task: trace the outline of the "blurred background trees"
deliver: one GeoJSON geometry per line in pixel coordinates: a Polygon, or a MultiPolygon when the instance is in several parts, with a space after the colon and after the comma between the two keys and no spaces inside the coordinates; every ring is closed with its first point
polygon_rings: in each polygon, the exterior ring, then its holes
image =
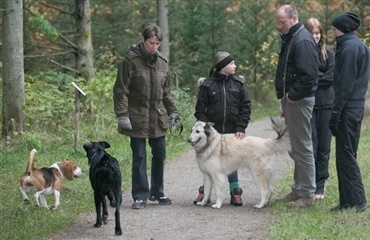
{"type": "MultiPolygon", "coordinates": [[[[60,104],[55,100],[56,92],[66,92],[72,81],[79,82],[83,86],[90,81],[97,83],[96,87],[102,87],[110,102],[111,86],[115,80],[117,65],[130,46],[140,41],[142,29],[149,23],[156,23],[162,27],[167,37],[163,43],[163,49],[169,57],[172,74],[173,85],[192,96],[196,95],[198,78],[207,76],[212,63],[212,58],[217,51],[227,51],[236,58],[237,74],[245,77],[245,84],[251,95],[254,107],[265,106],[276,100],[273,84],[277,59],[281,41],[274,23],[276,9],[287,1],[277,0],[268,1],[250,0],[134,0],[55,0],[51,1],[33,0],[23,0],[23,10],[24,70],[26,87],[38,87],[37,91],[44,91],[42,104],[44,109],[64,106],[74,100],[66,96],[60,104]],[[103,85],[98,82],[108,83],[103,85]],[[42,90],[42,86],[48,86],[42,90]]],[[[348,11],[357,13],[362,19],[362,26],[356,33],[369,44],[370,34],[370,6],[367,0],[352,0],[348,1],[338,0],[294,0],[289,3],[294,4],[298,10],[301,23],[311,17],[317,17],[321,22],[328,38],[327,43],[331,45],[334,41],[330,29],[332,19],[339,14],[348,11]]],[[[1,56],[6,56],[3,39],[0,52],[1,56]]],[[[2,29],[7,12],[2,10],[2,29]]],[[[28,104],[41,104],[33,97],[28,104]]],[[[50,116],[55,116],[53,110],[45,111],[50,116]]],[[[2,89],[7,79],[2,79],[2,89]]],[[[3,9],[7,0],[3,0],[3,9]]],[[[94,106],[90,103],[88,110],[94,106]]]]}

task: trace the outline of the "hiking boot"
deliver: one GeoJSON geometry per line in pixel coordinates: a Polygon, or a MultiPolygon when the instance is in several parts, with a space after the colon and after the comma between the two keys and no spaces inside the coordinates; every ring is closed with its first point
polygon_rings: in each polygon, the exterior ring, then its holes
{"type": "Polygon", "coordinates": [[[291,201],[285,204],[289,207],[308,207],[313,206],[315,201],[315,197],[313,196],[314,197],[304,198],[298,198],[297,200],[293,201],[291,201]]]}
{"type": "Polygon", "coordinates": [[[132,209],[141,209],[145,208],[145,206],[146,202],[142,200],[135,200],[133,204],[132,205],[132,209]]]}
{"type": "MultiPolygon", "coordinates": [[[[194,204],[198,204],[197,203],[202,201],[204,196],[204,186],[200,186],[198,192],[199,192],[197,197],[194,201],[193,200],[194,204]]],[[[208,198],[207,203],[210,203],[210,199],[209,200],[208,198]]]]}
{"type": "Polygon", "coordinates": [[[352,208],[352,207],[354,207],[349,204],[338,204],[338,205],[330,209],[330,211],[340,211],[352,208]]]}
{"type": "Polygon", "coordinates": [[[284,197],[279,200],[286,203],[297,200],[298,198],[299,200],[299,196],[291,192],[291,193],[288,194],[284,197]]]}
{"type": "Polygon", "coordinates": [[[241,188],[237,187],[233,189],[233,192],[230,192],[231,197],[230,200],[230,204],[234,205],[235,206],[242,206],[243,204],[241,197],[241,196],[243,192],[243,190],[241,188]]]}
{"type": "Polygon", "coordinates": [[[168,197],[164,196],[160,197],[155,197],[154,195],[150,195],[148,199],[151,201],[158,201],[158,204],[161,205],[170,205],[172,204],[172,200],[168,197]]]}
{"type": "Polygon", "coordinates": [[[356,212],[363,212],[367,210],[367,204],[365,203],[360,203],[362,204],[355,205],[356,212]]]}

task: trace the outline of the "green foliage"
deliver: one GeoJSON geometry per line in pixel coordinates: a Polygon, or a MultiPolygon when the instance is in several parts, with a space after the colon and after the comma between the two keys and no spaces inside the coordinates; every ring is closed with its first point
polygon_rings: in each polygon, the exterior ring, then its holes
{"type": "Polygon", "coordinates": [[[74,92],[72,91],[72,85],[67,85],[74,79],[69,75],[51,71],[49,72],[42,72],[35,76],[27,75],[25,77],[25,98],[26,103],[24,110],[27,116],[26,126],[29,127],[42,128],[46,126],[51,127],[58,127],[63,125],[63,121],[67,123],[74,106],[74,92]]]}
{"type": "MultiPolygon", "coordinates": [[[[89,167],[87,163],[86,154],[82,147],[74,148],[74,120],[71,116],[74,112],[74,87],[70,84],[72,80],[60,73],[46,72],[32,77],[28,76],[26,86],[27,104],[25,112],[30,124],[29,131],[24,131],[22,141],[14,141],[7,145],[2,145],[0,164],[1,179],[0,184],[0,229],[0,239],[41,239],[63,230],[61,226],[66,228],[80,220],[79,215],[81,213],[94,211],[93,195],[88,176],[89,167]],[[32,203],[28,205],[23,203],[18,185],[20,176],[26,169],[29,153],[32,148],[37,148],[35,167],[51,166],[54,162],[67,158],[75,162],[82,168],[84,175],[81,179],[76,179],[72,181],[64,181],[61,193],[61,206],[54,212],[49,212],[44,209],[34,207],[32,203]]],[[[95,78],[88,82],[81,79],[74,80],[86,93],[86,96],[81,96],[81,106],[80,133],[79,147],[88,140],[95,141],[105,140],[110,143],[111,148],[106,150],[119,161],[123,179],[123,188],[127,189],[131,183],[131,151],[128,137],[117,133],[117,120],[113,112],[112,90],[115,79],[115,72],[105,71],[98,71],[95,78]]],[[[174,89],[173,91],[185,131],[178,137],[179,127],[172,129],[172,134],[167,135],[167,162],[190,147],[186,139],[194,120],[193,115],[195,98],[180,90],[174,89]]],[[[48,196],[47,201],[50,206],[54,200],[53,196],[48,196]]],[[[147,155],[151,156],[150,147],[147,147],[147,155]]],[[[33,192],[29,192],[29,196],[32,202],[33,192]]],[[[150,158],[148,158],[148,166],[150,166],[150,158]]]]}
{"type": "Polygon", "coordinates": [[[58,32],[56,28],[47,20],[40,16],[37,16],[33,17],[27,18],[31,26],[35,28],[39,31],[40,31],[40,34],[45,33],[46,36],[52,41],[56,40],[56,39],[58,36],[58,32]]]}

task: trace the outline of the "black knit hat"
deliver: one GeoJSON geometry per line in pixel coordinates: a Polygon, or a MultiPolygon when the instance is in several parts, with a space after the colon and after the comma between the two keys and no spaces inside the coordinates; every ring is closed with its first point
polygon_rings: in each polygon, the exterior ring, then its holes
{"type": "Polygon", "coordinates": [[[359,28],[360,24],[360,19],[356,14],[349,12],[338,16],[333,20],[332,25],[333,26],[337,29],[344,33],[347,33],[352,32],[359,28]]]}

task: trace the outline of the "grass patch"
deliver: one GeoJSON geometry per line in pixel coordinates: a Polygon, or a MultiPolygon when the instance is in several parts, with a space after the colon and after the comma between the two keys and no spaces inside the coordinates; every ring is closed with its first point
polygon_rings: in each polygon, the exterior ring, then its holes
{"type": "MultiPolygon", "coordinates": [[[[368,239],[370,234],[370,228],[368,222],[370,218],[370,210],[359,214],[353,210],[338,212],[330,212],[330,209],[339,203],[337,175],[335,165],[335,141],[333,138],[329,169],[330,177],[326,185],[326,191],[324,199],[317,200],[314,207],[302,209],[291,209],[286,207],[284,203],[274,201],[268,210],[273,214],[274,218],[270,231],[269,239],[363,239],[368,239]]],[[[361,171],[367,199],[370,199],[370,163],[368,160],[370,157],[370,115],[364,118],[358,153],[358,160],[361,171]]],[[[292,173],[294,169],[290,169],[287,178],[278,182],[275,188],[276,193],[281,195],[281,197],[290,192],[290,187],[293,181],[292,173]]]]}

